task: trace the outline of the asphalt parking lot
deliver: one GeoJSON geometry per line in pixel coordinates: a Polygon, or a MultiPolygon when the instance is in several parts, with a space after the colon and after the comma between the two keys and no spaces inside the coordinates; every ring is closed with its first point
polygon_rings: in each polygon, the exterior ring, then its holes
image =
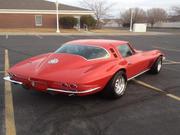
{"type": "Polygon", "coordinates": [[[10,128],[12,135],[16,132],[17,135],[163,135],[180,135],[180,62],[180,36],[175,34],[173,35],[139,36],[41,36],[37,35],[33,36],[0,36],[0,134],[3,135],[7,132],[7,128],[10,128]],[[24,59],[43,53],[55,51],[60,45],[67,41],[86,38],[98,38],[126,40],[131,42],[134,47],[141,50],[161,49],[165,54],[167,59],[160,74],[156,75],[145,74],[135,79],[141,82],[139,83],[136,81],[130,81],[125,95],[121,99],[115,100],[108,100],[103,98],[97,94],[95,95],[83,97],[71,97],[59,95],[54,96],[38,92],[31,90],[27,91],[17,85],[12,85],[12,104],[6,102],[5,98],[6,94],[5,92],[6,88],[4,80],[3,80],[5,64],[5,50],[8,49],[8,54],[10,66],[24,59]],[[14,114],[13,118],[11,114],[5,115],[6,109],[11,106],[14,108],[10,112],[14,114]],[[14,127],[8,126],[6,120],[10,119],[10,125],[15,122],[14,127]],[[167,95],[171,93],[171,97],[167,95]]]}

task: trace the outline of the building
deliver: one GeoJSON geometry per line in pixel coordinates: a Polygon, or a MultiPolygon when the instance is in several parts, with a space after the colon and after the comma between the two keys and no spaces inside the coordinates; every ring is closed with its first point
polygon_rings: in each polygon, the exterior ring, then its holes
{"type": "Polygon", "coordinates": [[[153,27],[158,28],[176,28],[174,29],[179,28],[180,28],[180,15],[177,15],[173,16],[169,16],[166,22],[159,22],[155,23],[153,27]]]}
{"type": "MultiPolygon", "coordinates": [[[[42,0],[0,0],[0,28],[56,28],[57,23],[56,22],[57,18],[56,17],[56,3],[48,1],[42,0]]],[[[80,17],[83,15],[92,15],[95,13],[94,12],[87,9],[67,5],[63,4],[59,4],[59,16],[72,16],[78,19],[78,21],[80,24],[80,17]]],[[[79,24],[77,25],[80,26],[79,24]]]]}
{"type": "Polygon", "coordinates": [[[180,22],[180,15],[176,15],[172,16],[169,16],[168,18],[168,22],[180,22]]]}
{"type": "Polygon", "coordinates": [[[102,21],[101,19],[102,25],[102,27],[107,28],[113,28],[122,27],[122,20],[120,19],[103,19],[102,21]]]}

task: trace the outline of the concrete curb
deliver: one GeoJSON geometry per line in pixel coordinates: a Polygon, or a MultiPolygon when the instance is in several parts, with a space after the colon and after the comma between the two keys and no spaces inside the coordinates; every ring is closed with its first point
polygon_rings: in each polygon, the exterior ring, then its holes
{"type": "Polygon", "coordinates": [[[49,36],[53,35],[51,36],[92,36],[96,35],[99,36],[97,35],[112,36],[116,36],[114,35],[118,36],[119,34],[119,36],[124,35],[131,36],[146,35],[144,36],[148,35],[146,36],[155,35],[174,35],[174,33],[170,33],[158,32],[154,32],[138,33],[129,32],[119,33],[94,33],[90,32],[86,33],[35,33],[31,32],[33,33],[27,32],[0,32],[1,37],[2,36],[11,35],[13,36],[14,35],[24,36],[22,35],[30,35],[28,36],[35,35],[49,36]]]}

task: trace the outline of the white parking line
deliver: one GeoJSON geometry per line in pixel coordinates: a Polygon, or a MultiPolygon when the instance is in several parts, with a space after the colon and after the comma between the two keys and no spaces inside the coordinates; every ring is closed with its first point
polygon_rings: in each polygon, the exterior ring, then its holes
{"type": "Polygon", "coordinates": [[[166,59],[162,61],[169,62],[177,62],[172,60],[166,59]]]}
{"type": "Polygon", "coordinates": [[[6,39],[10,38],[9,37],[7,33],[6,35],[6,39]]]}
{"type": "Polygon", "coordinates": [[[163,63],[163,65],[176,65],[180,64],[180,62],[167,62],[163,63]]]}
{"type": "Polygon", "coordinates": [[[71,39],[75,39],[75,37],[68,35],[60,35],[60,36],[71,39]]]}
{"type": "MultiPolygon", "coordinates": [[[[5,81],[4,89],[5,99],[5,134],[8,135],[16,135],[16,130],[14,116],[13,98],[12,93],[11,83],[7,81],[5,81]]],[[[9,69],[9,58],[8,51],[6,48],[5,53],[5,71],[6,71],[9,69]]],[[[6,72],[5,72],[5,76],[7,76],[7,72],[6,72]]]]}
{"type": "Polygon", "coordinates": [[[44,38],[40,35],[36,35],[36,37],[40,38],[38,39],[42,39],[44,38]]]}
{"type": "Polygon", "coordinates": [[[163,64],[166,65],[171,65],[180,64],[180,62],[175,61],[167,59],[165,59],[164,61],[163,59],[163,64]]]}
{"type": "Polygon", "coordinates": [[[156,46],[153,46],[153,48],[165,50],[167,51],[180,52],[180,50],[176,49],[169,48],[165,48],[156,46]]]}
{"type": "Polygon", "coordinates": [[[163,90],[153,86],[144,82],[134,79],[133,81],[136,83],[141,85],[152,90],[159,92],[173,99],[180,101],[180,97],[177,96],[170,93],[167,93],[167,92],[163,90]]]}

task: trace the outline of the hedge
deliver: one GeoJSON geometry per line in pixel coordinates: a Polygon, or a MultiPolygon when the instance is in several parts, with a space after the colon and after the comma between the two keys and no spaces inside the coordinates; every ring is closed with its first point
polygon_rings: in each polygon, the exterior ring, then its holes
{"type": "Polygon", "coordinates": [[[61,17],[59,20],[60,26],[63,28],[70,29],[77,25],[78,22],[76,18],[72,17],[61,17]]]}
{"type": "Polygon", "coordinates": [[[85,27],[83,26],[86,25],[87,25],[89,29],[95,28],[96,24],[97,21],[91,16],[89,15],[84,15],[86,16],[82,16],[80,20],[81,24],[81,28],[85,27]]]}

